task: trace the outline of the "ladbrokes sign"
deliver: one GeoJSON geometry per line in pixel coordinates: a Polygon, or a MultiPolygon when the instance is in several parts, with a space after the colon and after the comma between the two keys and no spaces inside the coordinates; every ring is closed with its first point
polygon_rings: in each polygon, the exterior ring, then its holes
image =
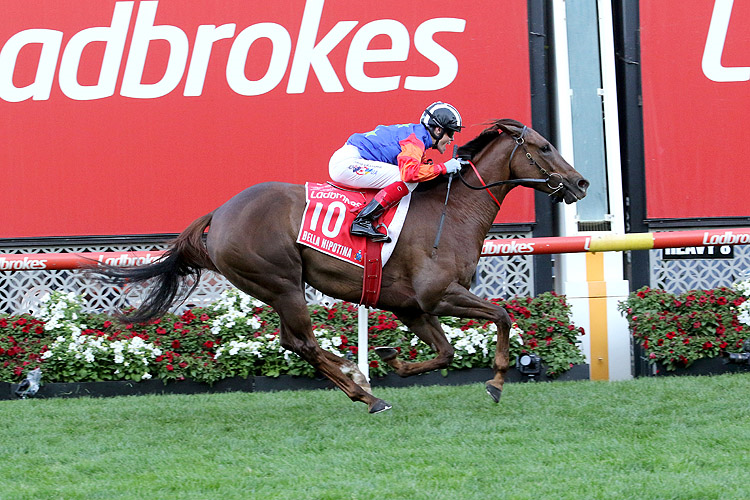
{"type": "Polygon", "coordinates": [[[353,89],[363,92],[384,92],[400,89],[423,91],[440,90],[453,82],[458,72],[458,62],[454,54],[435,40],[435,34],[443,32],[463,33],[466,26],[466,19],[448,17],[427,19],[417,26],[412,37],[403,23],[393,19],[378,19],[362,25],[354,20],[340,20],[327,32],[319,32],[325,0],[307,0],[299,25],[299,34],[295,45],[287,28],[275,22],[260,22],[244,27],[235,23],[199,25],[194,34],[192,48],[185,30],[176,25],[155,23],[159,1],[142,1],[134,17],[134,1],[115,2],[110,25],[86,28],[72,35],[64,49],[62,45],[64,33],[58,30],[38,28],[26,29],[11,36],[0,52],[0,98],[10,102],[49,99],[55,76],[64,95],[73,100],[101,99],[113,96],[121,69],[124,65],[120,95],[140,99],[158,98],[175,91],[184,79],[183,96],[198,96],[202,94],[214,44],[227,39],[232,43],[227,57],[215,62],[226,68],[226,82],[231,90],[240,95],[251,96],[265,94],[278,86],[291,67],[286,87],[288,94],[304,93],[312,69],[325,92],[343,92],[339,73],[343,73],[353,89]],[[406,61],[413,46],[418,55],[437,66],[437,73],[431,76],[401,75],[370,77],[365,72],[365,63],[406,61]],[[143,83],[144,69],[152,42],[165,42],[168,47],[166,69],[158,82],[143,83]],[[91,85],[80,84],[78,77],[83,53],[91,44],[103,44],[104,50],[96,83],[91,85]],[[41,46],[33,82],[20,86],[13,82],[15,69],[22,51],[30,45],[41,46]],[[271,45],[271,55],[261,77],[249,79],[244,72],[253,44],[266,39],[271,45]],[[355,33],[349,42],[344,71],[336,72],[328,56],[351,33],[355,33]],[[386,36],[392,40],[391,48],[371,49],[370,44],[378,36],[386,36]],[[133,25],[127,57],[123,63],[130,26],[133,25]]]}
{"type": "Polygon", "coordinates": [[[710,0],[691,2],[689,12],[684,8],[686,3],[679,0],[665,0],[658,2],[640,1],[640,42],[643,108],[643,122],[646,171],[647,215],[649,219],[666,219],[720,217],[749,217],[747,194],[750,189],[750,179],[743,171],[747,162],[748,114],[750,107],[750,2],[746,0],[710,0]]]}
{"type": "MultiPolygon", "coordinates": [[[[52,236],[174,233],[249,185],[265,181],[303,182],[328,180],[328,159],[352,133],[369,131],[379,124],[417,122],[425,106],[439,99],[457,105],[469,127],[456,138],[460,145],[477,135],[487,120],[508,117],[530,123],[530,107],[527,0],[483,1],[380,0],[374,3],[346,0],[127,0],[37,0],[5,2],[0,22],[0,160],[5,188],[0,204],[0,238],[52,236]]],[[[506,222],[526,222],[534,219],[533,198],[529,190],[515,190],[503,211],[506,222]]],[[[447,154],[433,157],[445,161],[447,154]]]]}

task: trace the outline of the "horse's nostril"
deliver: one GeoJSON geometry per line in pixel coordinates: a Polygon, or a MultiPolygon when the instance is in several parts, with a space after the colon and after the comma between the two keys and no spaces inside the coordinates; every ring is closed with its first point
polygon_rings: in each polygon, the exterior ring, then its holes
{"type": "Polygon", "coordinates": [[[590,184],[586,179],[581,178],[578,182],[577,185],[579,188],[580,189],[585,192],[588,188],[590,184]]]}

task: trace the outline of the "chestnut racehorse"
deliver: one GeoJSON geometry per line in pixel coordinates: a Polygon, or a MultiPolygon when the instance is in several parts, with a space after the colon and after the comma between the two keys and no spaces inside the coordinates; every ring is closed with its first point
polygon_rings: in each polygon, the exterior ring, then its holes
{"type": "MultiPolygon", "coordinates": [[[[421,362],[407,362],[398,358],[395,349],[378,349],[378,353],[401,377],[447,367],[455,352],[443,333],[438,316],[450,316],[495,322],[497,329],[497,344],[493,366],[495,374],[485,387],[495,402],[499,401],[509,363],[509,316],[504,309],[476,296],[468,290],[486,236],[507,193],[518,184],[548,193],[557,201],[571,203],[584,198],[589,184],[542,135],[512,119],[495,120],[479,135],[457,151],[472,167],[465,167],[460,182],[452,186],[438,249],[432,248],[446,199],[446,179],[427,182],[413,193],[410,208],[394,252],[383,270],[382,287],[377,307],[394,313],[411,331],[436,351],[436,358],[421,362]],[[487,184],[487,191],[478,190],[480,184],[487,184]]],[[[179,298],[185,298],[185,282],[199,277],[202,269],[218,271],[239,289],[272,306],[280,318],[280,340],[283,347],[296,353],[325,375],[352,400],[364,402],[372,414],[392,407],[372,394],[366,379],[353,362],[322,349],[316,341],[306,303],[305,283],[330,296],[357,303],[362,295],[363,269],[324,254],[296,242],[306,201],[304,186],[271,182],[249,187],[212,212],[197,219],[172,242],[160,262],[129,269],[104,268],[100,272],[116,281],[139,282],[155,278],[143,304],[127,318],[133,321],[143,321],[164,315],[179,298]],[[210,226],[205,243],[201,237],[210,226]]]]}

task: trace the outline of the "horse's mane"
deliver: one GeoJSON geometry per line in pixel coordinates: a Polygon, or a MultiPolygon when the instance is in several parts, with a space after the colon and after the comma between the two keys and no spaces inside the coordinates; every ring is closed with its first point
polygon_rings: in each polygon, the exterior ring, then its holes
{"type": "MultiPolygon", "coordinates": [[[[525,126],[520,122],[512,119],[497,119],[485,123],[489,126],[485,129],[476,137],[464,145],[459,147],[457,153],[457,157],[465,159],[472,159],[488,145],[492,141],[497,138],[500,132],[512,133],[513,129],[521,129],[525,126]]],[[[418,184],[417,190],[422,191],[430,190],[447,182],[447,177],[439,176],[434,179],[426,182],[418,184]]]]}
{"type": "Polygon", "coordinates": [[[512,119],[499,119],[486,123],[490,126],[484,130],[476,137],[458,149],[458,156],[467,159],[473,159],[475,155],[481,151],[493,140],[497,138],[500,131],[504,131],[510,133],[510,129],[515,128],[523,128],[524,124],[512,119]]]}

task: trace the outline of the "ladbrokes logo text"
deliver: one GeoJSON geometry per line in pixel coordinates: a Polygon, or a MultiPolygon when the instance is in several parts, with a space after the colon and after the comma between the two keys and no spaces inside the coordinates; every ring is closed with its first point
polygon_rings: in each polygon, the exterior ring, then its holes
{"type": "Polygon", "coordinates": [[[435,41],[434,36],[441,32],[464,33],[466,19],[449,17],[429,18],[418,25],[413,34],[397,19],[379,19],[365,23],[355,20],[338,20],[329,31],[319,29],[323,15],[328,22],[333,15],[322,0],[307,0],[300,14],[297,39],[293,40],[289,28],[273,22],[259,22],[245,27],[235,23],[199,25],[189,38],[187,30],[166,22],[155,24],[159,1],[139,1],[115,1],[111,20],[92,19],[92,26],[72,34],[57,30],[33,27],[19,31],[4,41],[0,54],[0,99],[10,102],[49,99],[56,79],[62,94],[73,100],[103,99],[115,95],[138,99],[153,99],[178,91],[187,97],[202,96],[209,64],[225,66],[226,82],[230,90],[242,96],[262,95],[282,85],[286,75],[286,93],[292,94],[304,93],[310,79],[316,77],[324,92],[344,92],[343,79],[355,90],[361,92],[385,92],[401,88],[414,91],[434,91],[448,86],[458,75],[458,60],[449,49],[435,41]],[[386,69],[388,63],[410,61],[415,57],[425,58],[437,68],[428,75],[393,72],[387,76],[368,76],[365,71],[365,63],[375,63],[386,69]],[[169,52],[166,68],[158,81],[142,82],[149,52],[155,48],[153,42],[168,46],[169,52]],[[93,44],[104,45],[103,57],[97,61],[98,79],[95,83],[79,83],[79,73],[86,48],[93,44]],[[272,53],[259,77],[248,78],[245,68],[254,44],[261,40],[272,45],[272,53]],[[23,48],[41,45],[32,82],[13,81],[18,63],[29,64],[23,48]],[[347,43],[348,47],[344,67],[334,67],[329,55],[334,49],[347,43]],[[383,35],[391,39],[389,48],[370,48],[370,41],[383,35]],[[216,56],[215,44],[232,44],[227,55],[216,56]],[[344,41],[351,34],[351,41],[344,41]]]}

